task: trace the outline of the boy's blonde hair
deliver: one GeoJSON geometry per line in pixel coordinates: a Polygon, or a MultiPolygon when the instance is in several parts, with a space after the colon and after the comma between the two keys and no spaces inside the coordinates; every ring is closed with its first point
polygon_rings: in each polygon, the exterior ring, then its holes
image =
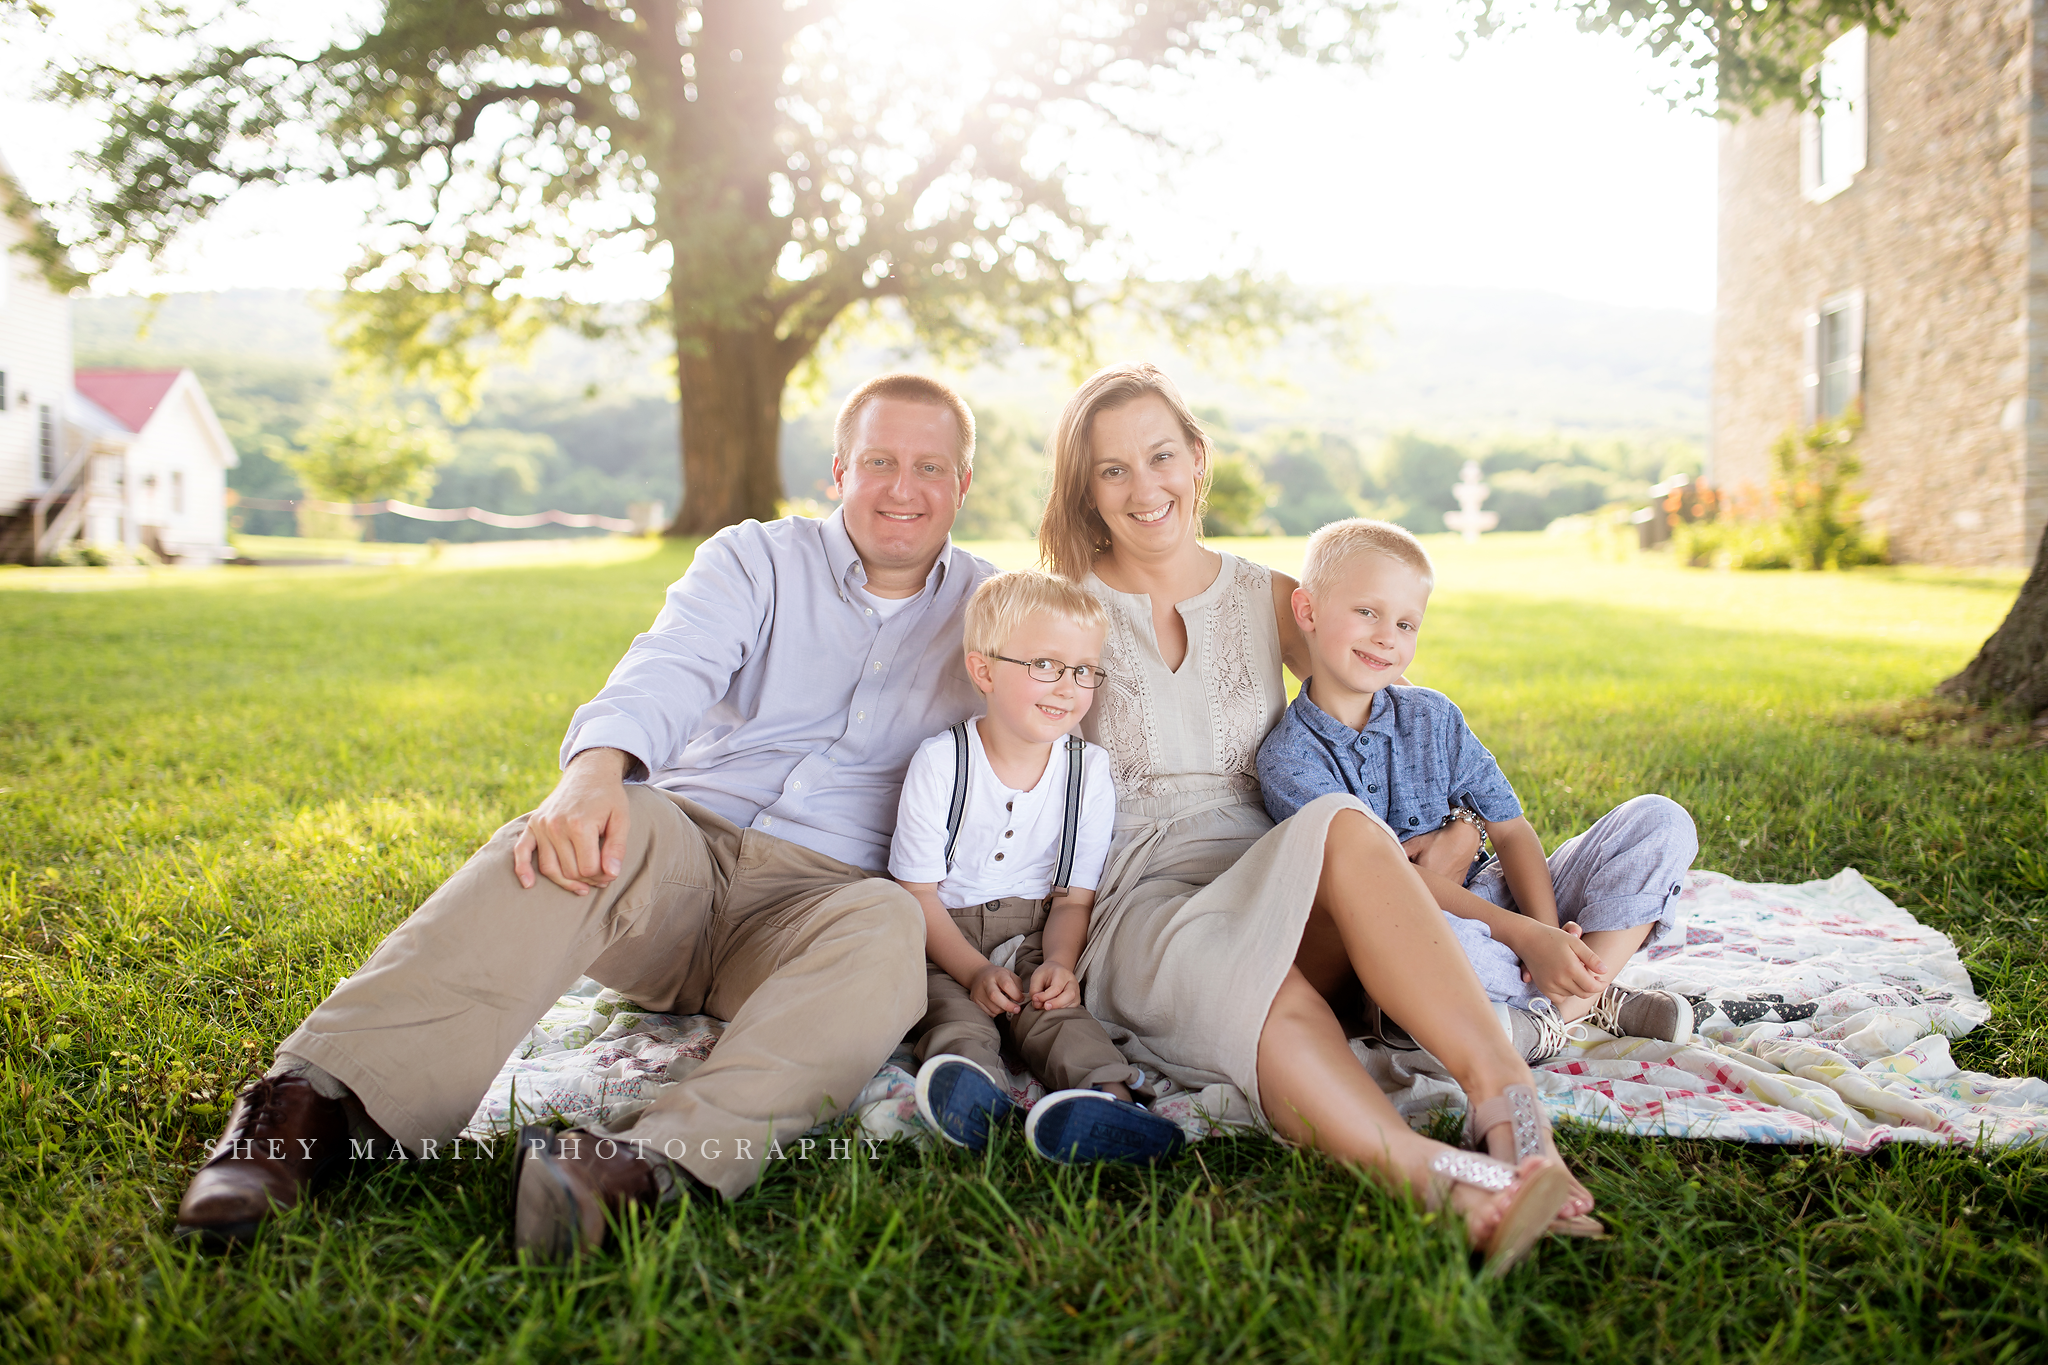
{"type": "Polygon", "coordinates": [[[964,650],[990,657],[1003,652],[1012,633],[1029,616],[1041,610],[1054,613],[1077,625],[1099,631],[1106,631],[1107,618],[1099,600],[1078,584],[1038,570],[1000,572],[982,583],[971,598],[965,611],[964,650]]]}
{"type": "Polygon", "coordinates": [[[1414,535],[1396,524],[1364,518],[1349,518],[1326,524],[1309,536],[1300,583],[1312,598],[1320,596],[1342,570],[1357,555],[1370,552],[1386,555],[1415,571],[1422,579],[1426,588],[1433,588],[1435,570],[1424,548],[1414,535]]]}

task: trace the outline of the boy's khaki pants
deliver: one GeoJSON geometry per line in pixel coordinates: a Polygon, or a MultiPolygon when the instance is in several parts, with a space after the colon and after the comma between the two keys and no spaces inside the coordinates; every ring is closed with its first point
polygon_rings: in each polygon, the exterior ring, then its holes
{"type": "Polygon", "coordinates": [[[1029,1072],[1051,1090],[1089,1087],[1113,1081],[1138,1086],[1143,1073],[1121,1055],[1101,1024],[1084,1007],[1042,1012],[1027,1002],[1031,975],[1043,961],[1043,930],[1049,908],[1046,901],[1012,897],[947,911],[966,939],[985,955],[1017,934],[1026,935],[1011,967],[1028,993],[1021,1012],[998,1019],[987,1015],[960,984],[936,964],[927,964],[927,1001],[916,1047],[919,1062],[947,1052],[968,1058],[1002,1079],[1006,1071],[1001,1054],[1001,1030],[1007,1028],[1029,1072]]]}
{"type": "Polygon", "coordinates": [[[639,1139],[730,1199],[755,1182],[770,1140],[787,1140],[848,1107],[924,1009],[923,922],[916,900],[895,883],[758,831],[741,829],[695,803],[643,785],[630,785],[629,841],[619,878],[581,897],[541,879],[524,889],[514,875],[511,849],[527,823],[524,815],[504,827],[372,953],[280,1046],[278,1053],[307,1059],[348,1085],[378,1124],[417,1155],[424,1140],[448,1140],[468,1122],[489,1084],[536,1021],[577,978],[587,975],[654,1012],[706,1013],[730,1022],[712,1053],[690,1076],[621,1129],[595,1129],[614,1138],[639,1139]]]}

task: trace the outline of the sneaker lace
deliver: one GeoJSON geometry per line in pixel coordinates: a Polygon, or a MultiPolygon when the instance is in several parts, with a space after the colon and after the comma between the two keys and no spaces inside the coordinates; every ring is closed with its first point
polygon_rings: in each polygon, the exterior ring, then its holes
{"type": "Polygon", "coordinates": [[[1616,984],[1609,984],[1584,1018],[1584,1022],[1612,1034],[1620,1034],[1619,1011],[1635,993],[1616,984]]]}
{"type": "Polygon", "coordinates": [[[1577,1023],[1567,1024],[1553,1010],[1540,1008],[1528,1011],[1538,1031],[1538,1054],[1546,1059],[1558,1056],[1570,1042],[1583,1040],[1586,1031],[1577,1023]]]}

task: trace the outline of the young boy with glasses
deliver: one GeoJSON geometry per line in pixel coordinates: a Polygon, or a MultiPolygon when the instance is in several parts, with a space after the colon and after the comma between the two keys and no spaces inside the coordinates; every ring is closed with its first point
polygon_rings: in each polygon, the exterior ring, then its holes
{"type": "MultiPolygon", "coordinates": [[[[1680,805],[1657,794],[1632,798],[1547,856],[1503,771],[1443,693],[1399,683],[1413,658],[1435,575],[1425,550],[1410,532],[1387,523],[1353,518],[1324,526],[1311,536],[1292,610],[1306,638],[1313,675],[1259,749],[1257,764],[1265,807],[1277,823],[1329,792],[1350,792],[1406,841],[1465,819],[1493,843],[1497,857],[1457,881],[1418,868],[1520,1052],[1532,1064],[1557,1056],[1568,1043],[1567,1026],[1583,1022],[1616,1035],[1676,1043],[1690,1037],[1695,1023],[1689,1001],[1671,991],[1625,989],[1612,978],[1635,952],[1675,933],[1675,904],[1698,846],[1693,821],[1680,805]]],[[[1398,1048],[1415,1046],[1404,1029],[1372,1008],[1366,1022],[1376,1040],[1398,1048]]]]}
{"type": "Polygon", "coordinates": [[[1107,623],[1097,599],[1071,582],[1038,572],[1009,572],[984,581],[965,609],[965,665],[987,702],[986,714],[924,741],[910,762],[901,795],[888,871],[923,905],[927,928],[928,1008],[917,1029],[917,1101],[922,1116],[945,1140],[977,1151],[985,1147],[991,1128],[1018,1108],[1003,1088],[1002,1036],[1007,1033],[1031,1074],[1053,1091],[1031,1108],[1025,1134],[1034,1151],[1052,1160],[1158,1160],[1183,1142],[1178,1126],[1131,1101],[1144,1073],[1127,1061],[1083,1005],[1074,967],[1085,945],[1093,901],[1111,841],[1116,802],[1106,752],[1073,734],[1106,676],[1099,662],[1107,623]]]}

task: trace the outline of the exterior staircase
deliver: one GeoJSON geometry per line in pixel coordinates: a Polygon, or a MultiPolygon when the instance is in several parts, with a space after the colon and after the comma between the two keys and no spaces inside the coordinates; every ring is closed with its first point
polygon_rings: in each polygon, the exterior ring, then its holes
{"type": "Polygon", "coordinates": [[[0,563],[31,564],[45,563],[67,542],[77,536],[82,527],[93,460],[90,438],[81,440],[66,456],[46,491],[23,501],[11,512],[0,518],[0,563]]]}

